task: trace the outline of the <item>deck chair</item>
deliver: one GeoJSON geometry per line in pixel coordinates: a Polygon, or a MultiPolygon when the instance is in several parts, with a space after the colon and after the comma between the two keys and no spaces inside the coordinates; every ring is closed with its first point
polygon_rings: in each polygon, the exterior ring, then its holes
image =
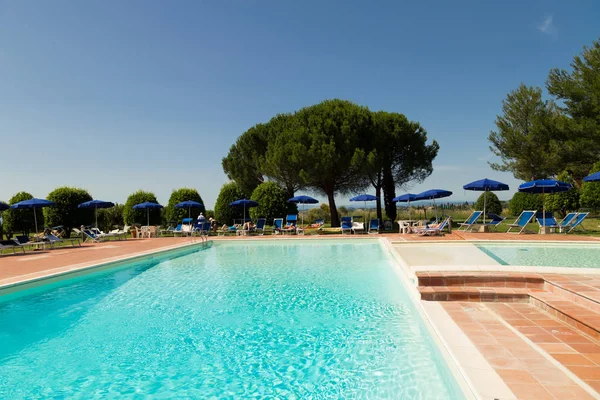
{"type": "Polygon", "coordinates": [[[283,218],[275,218],[273,222],[273,230],[275,234],[280,234],[282,229],[283,229],[283,218]]]}
{"type": "Polygon", "coordinates": [[[128,235],[130,227],[126,225],[125,225],[123,229],[117,229],[110,231],[111,234],[117,237],[120,241],[122,237],[125,241],[127,239],[127,235],[128,235]]]}
{"type": "Polygon", "coordinates": [[[543,228],[560,228],[552,212],[548,211],[544,212],[537,212],[535,215],[536,221],[538,222],[539,226],[539,233],[541,233],[543,228]]]}
{"type": "Polygon", "coordinates": [[[298,228],[297,225],[297,218],[298,216],[294,214],[291,214],[286,216],[286,223],[284,227],[281,230],[282,233],[288,233],[292,234],[297,233],[298,228]]]}
{"type": "Polygon", "coordinates": [[[567,232],[568,233],[572,232],[574,230],[579,227],[583,231],[585,231],[581,225],[589,213],[585,212],[586,213],[579,213],[574,219],[570,228],[567,232]]]}
{"type": "Polygon", "coordinates": [[[21,249],[24,254],[25,252],[24,246],[22,246],[18,244],[13,240],[0,240],[0,251],[3,250],[8,249],[12,250],[13,254],[16,254],[16,249],[21,249]]]}
{"type": "Polygon", "coordinates": [[[416,233],[422,236],[443,235],[443,230],[446,229],[449,223],[450,217],[446,217],[438,226],[428,226],[420,228],[415,229],[416,233]]]}
{"type": "Polygon", "coordinates": [[[264,235],[264,230],[266,223],[266,218],[257,218],[257,222],[253,231],[260,235],[264,235]]]}
{"type": "Polygon", "coordinates": [[[352,217],[347,216],[341,218],[341,228],[342,234],[347,233],[351,233],[352,231],[352,217]]]}
{"type": "Polygon", "coordinates": [[[74,246],[75,248],[75,244],[81,246],[80,240],[77,238],[60,238],[51,233],[48,233],[44,235],[45,240],[47,240],[51,247],[55,247],[53,246],[58,243],[63,243],[70,242],[73,248],[74,246]]]}
{"type": "Polygon", "coordinates": [[[528,210],[524,210],[515,221],[514,223],[509,225],[509,230],[508,228],[507,233],[515,233],[519,234],[524,232],[526,233],[531,231],[526,231],[526,227],[533,217],[537,211],[528,210]],[[514,228],[515,231],[511,232],[514,228]]]}
{"type": "Polygon", "coordinates": [[[369,223],[368,232],[370,234],[374,233],[378,234],[380,229],[379,219],[371,219],[369,223]]]}
{"type": "Polygon", "coordinates": [[[506,218],[493,213],[488,213],[486,217],[490,219],[486,221],[485,226],[487,226],[496,230],[497,230],[498,225],[504,221],[505,219],[506,218]]]}
{"type": "Polygon", "coordinates": [[[84,243],[88,241],[89,240],[95,243],[99,243],[102,241],[102,237],[101,237],[97,235],[91,231],[87,229],[85,229],[81,231],[84,239],[84,243]]]}
{"type": "Polygon", "coordinates": [[[353,216],[352,219],[352,232],[355,234],[362,233],[360,234],[365,233],[365,225],[364,220],[362,216],[353,216]]]}
{"type": "Polygon", "coordinates": [[[26,246],[30,246],[34,247],[39,248],[39,246],[43,246],[44,248],[47,243],[39,238],[34,240],[32,240],[26,235],[25,235],[14,236],[13,240],[16,244],[23,247],[26,246]]]}
{"type": "Polygon", "coordinates": [[[572,212],[568,214],[559,222],[558,221],[559,231],[562,232],[566,230],[567,230],[574,221],[574,220],[579,213],[577,212],[572,212]]]}
{"type": "Polygon", "coordinates": [[[172,232],[174,236],[178,234],[182,234],[183,233],[182,228],[183,230],[183,226],[182,224],[178,224],[172,231],[172,232]]]}
{"type": "Polygon", "coordinates": [[[484,213],[481,211],[474,211],[465,221],[464,223],[459,223],[459,227],[458,227],[457,231],[463,231],[472,230],[474,226],[475,224],[476,226],[478,218],[484,213]]]}

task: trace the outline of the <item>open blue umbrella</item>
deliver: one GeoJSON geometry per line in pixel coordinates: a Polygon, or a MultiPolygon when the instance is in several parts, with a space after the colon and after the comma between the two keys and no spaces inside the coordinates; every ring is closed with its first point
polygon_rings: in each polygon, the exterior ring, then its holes
{"type": "Polygon", "coordinates": [[[94,208],[95,210],[95,214],[96,228],[98,228],[97,217],[97,209],[108,208],[114,207],[114,203],[106,201],[98,200],[92,200],[80,204],[79,203],[78,208],[94,208]]]}
{"type": "MultiPolygon", "coordinates": [[[[366,209],[366,202],[369,201],[377,201],[379,197],[372,195],[366,194],[362,194],[349,199],[349,200],[353,202],[358,201],[363,201],[365,209],[366,209]]],[[[370,218],[370,211],[369,209],[368,218],[369,220],[370,218]]]]}
{"type": "Polygon", "coordinates": [[[37,218],[36,214],[35,209],[39,208],[55,206],[57,203],[44,199],[31,198],[31,199],[22,201],[17,203],[10,206],[11,209],[34,209],[34,217],[36,232],[36,237],[38,234],[37,218]]]}
{"type": "Polygon", "coordinates": [[[416,199],[417,195],[409,193],[403,195],[395,197],[392,201],[397,202],[395,203],[402,202],[407,202],[409,213],[409,220],[411,219],[410,204],[411,201],[416,201],[416,199]]]}
{"type": "Polygon", "coordinates": [[[147,226],[149,226],[149,210],[152,209],[159,209],[163,208],[163,206],[157,203],[151,202],[145,202],[143,203],[137,204],[132,207],[134,209],[145,209],[147,212],[147,226]]]}
{"type": "Polygon", "coordinates": [[[487,191],[498,191],[509,190],[509,185],[496,181],[485,178],[485,179],[480,180],[472,182],[463,186],[463,189],[467,190],[476,191],[484,191],[484,201],[483,218],[483,222],[485,225],[486,209],[486,199],[487,191]]]}
{"type": "Polygon", "coordinates": [[[258,205],[260,204],[255,201],[250,200],[246,199],[240,199],[230,203],[230,206],[239,207],[239,206],[243,206],[243,218],[244,223],[246,222],[245,211],[246,207],[250,208],[260,206],[258,205]]]}
{"type": "Polygon", "coordinates": [[[437,209],[435,199],[448,197],[454,194],[450,191],[439,189],[432,189],[427,191],[417,194],[415,200],[433,200],[433,203],[436,215],[436,221],[438,217],[437,214],[437,209]]]}
{"type": "Polygon", "coordinates": [[[600,172],[597,172],[583,178],[583,181],[586,182],[595,182],[600,181],[600,172]]]}
{"type": "Polygon", "coordinates": [[[309,196],[303,195],[299,195],[301,196],[296,196],[289,199],[288,202],[299,204],[303,204],[302,217],[302,225],[304,225],[303,221],[304,213],[304,205],[307,204],[315,204],[319,203],[319,201],[309,196]]]}
{"type": "MultiPolygon", "coordinates": [[[[572,188],[572,185],[568,183],[556,180],[550,179],[544,179],[542,180],[536,180],[524,183],[519,186],[518,191],[520,192],[544,194],[550,193],[556,193],[568,191],[572,188]]],[[[544,200],[543,207],[543,228],[545,228],[545,202],[544,200]]],[[[545,234],[545,229],[541,230],[545,234]]]]}
{"type": "Polygon", "coordinates": [[[175,205],[175,208],[181,208],[183,209],[188,208],[188,217],[191,218],[191,209],[194,208],[200,208],[204,207],[204,205],[198,202],[190,200],[186,201],[184,201],[179,203],[175,205]]]}

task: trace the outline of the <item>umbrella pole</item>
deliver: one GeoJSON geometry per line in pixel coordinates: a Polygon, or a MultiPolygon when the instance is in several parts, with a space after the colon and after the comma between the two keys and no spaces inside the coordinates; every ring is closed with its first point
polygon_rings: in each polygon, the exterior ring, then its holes
{"type": "Polygon", "coordinates": [[[438,221],[438,217],[437,208],[435,200],[435,199],[434,197],[433,202],[435,212],[436,220],[436,224],[438,221]]]}
{"type": "Polygon", "coordinates": [[[95,205],[95,215],[96,229],[98,229],[97,214],[97,205],[95,205]]]}
{"type": "Polygon", "coordinates": [[[38,229],[37,222],[36,209],[37,208],[33,207],[34,213],[34,217],[36,233],[36,241],[38,237],[38,229]]]}
{"type": "Polygon", "coordinates": [[[542,188],[543,200],[543,223],[542,227],[543,227],[542,233],[544,234],[546,233],[545,226],[545,195],[544,188],[542,188]]]}
{"type": "Polygon", "coordinates": [[[485,190],[484,193],[484,201],[483,218],[483,223],[485,226],[486,209],[486,200],[487,190],[485,190]]]}
{"type": "Polygon", "coordinates": [[[410,199],[408,202],[408,209],[409,217],[409,221],[411,220],[411,216],[410,203],[410,199]]]}

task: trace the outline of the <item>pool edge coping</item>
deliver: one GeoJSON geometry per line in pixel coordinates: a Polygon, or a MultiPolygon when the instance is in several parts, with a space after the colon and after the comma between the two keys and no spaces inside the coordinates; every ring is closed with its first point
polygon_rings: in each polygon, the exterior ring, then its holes
{"type": "Polygon", "coordinates": [[[394,249],[390,240],[386,238],[381,238],[380,244],[389,258],[396,267],[396,271],[399,278],[406,287],[408,294],[424,322],[438,349],[467,399],[495,398],[482,392],[482,388],[494,388],[505,399],[517,399],[509,387],[495,371],[458,325],[453,321],[443,308],[439,307],[438,315],[434,316],[432,312],[425,306],[421,300],[416,283],[417,277],[412,269],[394,249]],[[454,329],[456,337],[454,339],[463,344],[460,352],[443,337],[439,324],[454,329]],[[459,355],[465,353],[465,349],[472,356],[478,357],[477,361],[480,368],[471,368],[464,366],[465,360],[459,355]],[[485,372],[486,380],[474,376],[472,369],[485,372]]]}

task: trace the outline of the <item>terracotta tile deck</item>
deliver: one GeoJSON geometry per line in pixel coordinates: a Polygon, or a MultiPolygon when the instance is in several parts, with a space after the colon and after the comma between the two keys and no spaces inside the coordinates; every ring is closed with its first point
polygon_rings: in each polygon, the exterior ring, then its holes
{"type": "Polygon", "coordinates": [[[491,311],[492,307],[530,340],[549,351],[560,362],[565,362],[572,372],[594,388],[596,378],[600,379],[600,365],[584,353],[579,352],[570,344],[563,342],[560,338],[565,335],[556,332],[567,333],[566,326],[542,327],[535,321],[548,321],[548,316],[543,319],[530,319],[533,307],[527,304],[514,304],[446,302],[442,304],[448,313],[519,399],[590,399],[594,398],[570,376],[546,358],[526,341],[501,322],[495,313],[491,311]]]}

